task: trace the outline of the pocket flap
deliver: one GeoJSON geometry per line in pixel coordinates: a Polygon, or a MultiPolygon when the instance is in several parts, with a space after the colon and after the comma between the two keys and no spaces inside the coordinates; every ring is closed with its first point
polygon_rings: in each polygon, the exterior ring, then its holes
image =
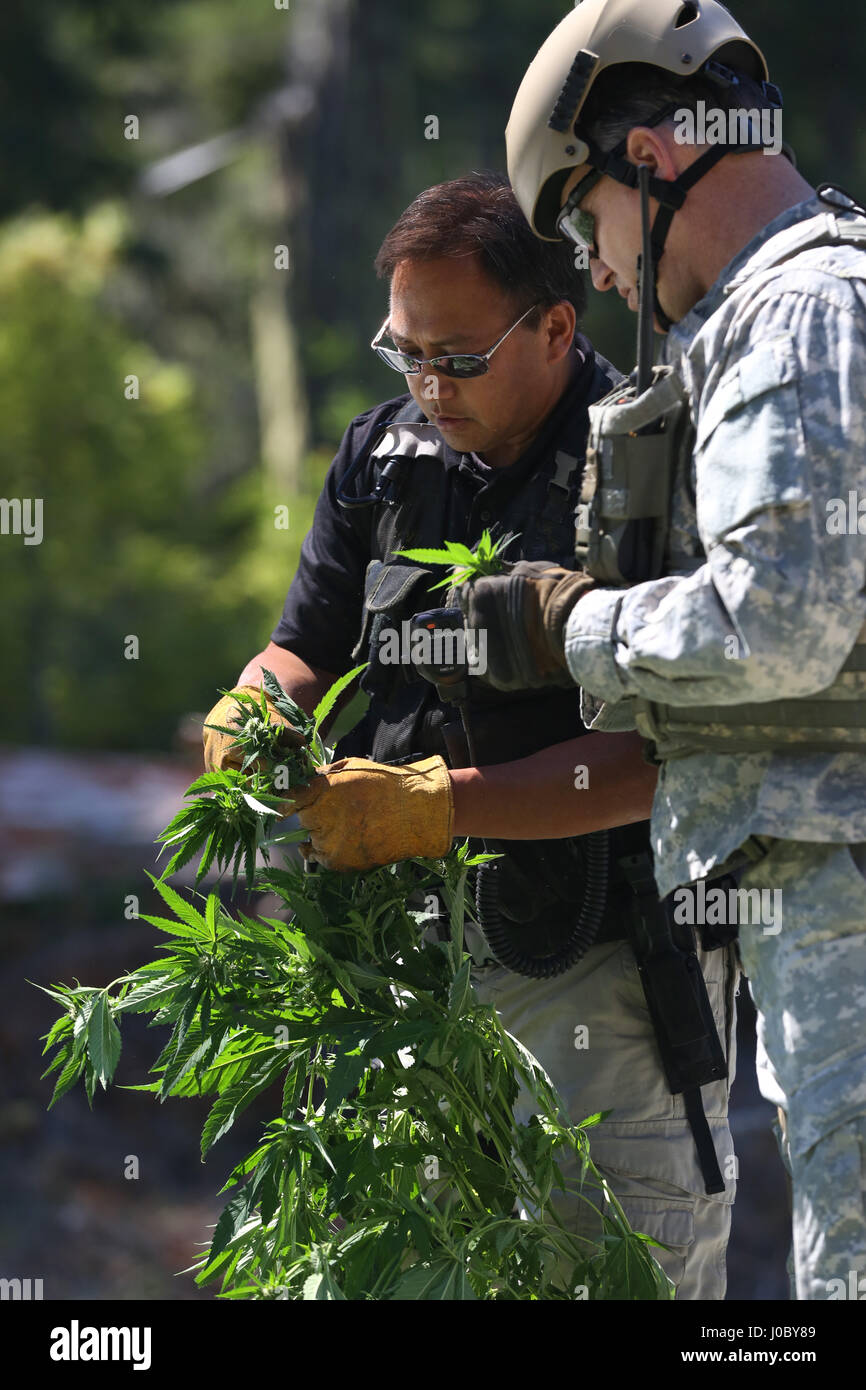
{"type": "Polygon", "coordinates": [[[380,561],[373,561],[367,571],[367,595],[365,599],[365,607],[372,613],[389,612],[402,606],[413,592],[420,581],[432,578],[434,574],[431,570],[414,565],[385,564],[380,561]]]}
{"type": "Polygon", "coordinates": [[[696,445],[699,450],[724,417],[766,393],[797,380],[799,373],[799,364],[793,343],[789,335],[781,335],[755,347],[723,375],[700,417],[696,445]]]}

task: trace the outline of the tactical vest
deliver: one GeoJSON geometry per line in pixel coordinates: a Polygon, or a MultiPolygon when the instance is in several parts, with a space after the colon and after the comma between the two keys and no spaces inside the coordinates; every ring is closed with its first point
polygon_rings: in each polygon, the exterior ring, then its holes
{"type": "MultiPolygon", "coordinates": [[[[579,504],[576,510],[576,553],[578,561],[605,586],[629,586],[670,573],[686,574],[700,568],[706,557],[702,550],[688,558],[672,554],[671,516],[674,487],[691,490],[691,465],[696,434],[687,389],[675,367],[655,367],[651,386],[639,397],[632,385],[617,389],[589,408],[590,438],[579,504]]],[[[657,760],[686,757],[702,751],[755,752],[787,749],[806,752],[866,750],[866,623],[833,684],[814,694],[793,699],[724,706],[673,706],[642,699],[635,700],[635,727],[654,745],[657,760]]],[[[805,250],[824,245],[850,244],[866,248],[866,219],[844,222],[829,212],[804,223],[799,237],[786,232],[784,248],[763,258],[753,280],[762,285],[774,277],[787,260],[805,250]]]]}
{"type": "MultiPolygon", "coordinates": [[[[370,710],[359,728],[340,744],[340,753],[363,752],[381,762],[439,753],[447,756],[442,730],[457,717],[439,704],[433,688],[419,676],[411,663],[383,663],[382,634],[401,631],[414,614],[443,604],[445,591],[430,588],[446,576],[445,568],[430,569],[400,557],[398,551],[413,548],[440,548],[445,539],[463,540],[465,536],[448,534],[448,500],[454,484],[446,469],[446,447],[439,431],[429,425],[420,409],[412,401],[402,409],[369,453],[374,470],[390,469],[394,482],[388,504],[373,508],[361,632],[352,659],[370,663],[360,683],[370,698],[370,710]]],[[[489,522],[481,512],[479,525],[487,525],[497,534],[514,533],[514,558],[543,559],[574,567],[574,513],[586,440],[586,416],[580,409],[567,416],[549,454],[499,502],[489,522]]],[[[501,693],[479,681],[472,681],[472,717],[479,763],[490,764],[520,758],[584,732],[579,713],[579,692],[565,671],[559,686],[538,691],[501,693]]],[[[610,381],[613,369],[603,368],[610,381]]]]}
{"type": "MultiPolygon", "coordinates": [[[[445,574],[399,557],[398,550],[441,547],[445,539],[464,539],[447,532],[448,495],[454,485],[447,475],[445,443],[414,403],[407,404],[372,449],[369,460],[379,475],[387,468],[394,482],[389,504],[373,508],[362,627],[352,660],[369,662],[361,683],[371,702],[365,718],[339,744],[337,756],[366,755],[378,761],[410,761],[429,754],[441,754],[453,766],[459,766],[460,723],[453,708],[441,705],[431,684],[418,675],[412,663],[386,664],[381,661],[383,633],[399,632],[414,614],[443,604],[445,590],[429,591],[445,574]]],[[[575,509],[587,430],[585,411],[577,409],[567,416],[549,451],[496,508],[491,530],[515,533],[515,558],[552,560],[573,567],[575,509]]],[[[579,691],[565,671],[559,688],[503,693],[473,679],[470,715],[479,766],[516,760],[586,732],[579,715],[579,691]]],[[[509,906],[516,912],[574,918],[587,876],[593,873],[591,835],[544,841],[498,842],[508,852],[509,906]]],[[[607,908],[597,941],[623,938],[633,893],[618,863],[619,857],[649,848],[647,823],[638,823],[607,832],[610,846],[607,908]]]]}

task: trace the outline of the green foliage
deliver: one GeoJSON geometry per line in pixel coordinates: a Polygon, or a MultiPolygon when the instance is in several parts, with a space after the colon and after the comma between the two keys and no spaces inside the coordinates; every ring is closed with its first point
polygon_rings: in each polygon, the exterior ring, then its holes
{"type": "Polygon", "coordinates": [[[247,889],[253,890],[257,852],[268,854],[265,820],[281,811],[288,787],[306,784],[318,763],[326,761],[326,751],[318,735],[319,724],[341,691],[358,672],[353,671],[332,686],[312,718],[287,696],[272,672],[263,668],[263,687],[258,696],[242,692],[235,693],[239,718],[230,726],[204,725],[236,739],[229,749],[242,751],[240,770],[204,773],[184,793],[194,800],[177,814],[157,838],[164,846],[179,845],[163,873],[168,877],[202,850],[196,874],[197,884],[215,861],[222,872],[231,863],[233,867],[233,890],[243,864],[247,889]],[[266,695],[272,698],[276,711],[290,722],[288,727],[272,718],[266,695]]]}
{"type": "Polygon", "coordinates": [[[4,738],[21,741],[153,747],[170,743],[180,709],[197,707],[202,680],[214,685],[225,676],[226,664],[249,656],[245,628],[263,628],[267,608],[236,575],[239,553],[253,540],[253,511],[236,509],[232,533],[202,500],[202,466],[206,459],[202,421],[188,374],[131,337],[103,301],[125,231],[117,209],[101,208],[78,226],[66,219],[33,216],[0,232],[0,413],[5,422],[0,451],[5,497],[41,500],[42,542],[26,545],[24,535],[4,535],[0,553],[0,634],[8,692],[4,738]],[[215,643],[215,631],[229,638],[215,643]]]}
{"type": "Polygon", "coordinates": [[[494,541],[486,528],[473,550],[461,543],[448,541],[443,548],[414,548],[396,553],[423,565],[446,565],[450,567],[449,575],[431,587],[431,591],[438,588],[451,588],[480,576],[500,574],[504,568],[503,559],[504,551],[517,536],[510,532],[494,541]]]}
{"type": "MultiPolygon", "coordinates": [[[[318,1300],[668,1298],[672,1288],[650,1255],[650,1240],[632,1231],[614,1195],[606,1188],[599,1243],[566,1230],[550,1201],[565,1153],[578,1153],[582,1174],[602,1182],[590,1158],[587,1132],[600,1116],[571,1127],[545,1072],[474,992],[463,937],[467,874],[479,860],[464,846],[441,861],[412,861],[361,875],[267,867],[257,882],[287,904],[290,921],[228,913],[215,892],[191,900],[160,879],[154,885],[172,915],[143,918],[168,938],[159,957],[101,990],[60,986],[45,990],[63,1009],[44,1041],[56,1053],[46,1073],[60,1070],[51,1104],[83,1077],[89,1098],[115,1076],[123,1013],[145,1011],[172,1030],[144,1087],[158,1098],[213,1095],[200,1144],[204,1159],[256,1097],[273,1090],[279,1113],[265,1125],[256,1148],[233,1169],[221,1191],[231,1193],[207,1251],[193,1264],[199,1284],[215,1283],[225,1298],[318,1300]],[[448,930],[442,940],[420,931],[436,915],[414,907],[432,895],[445,904],[448,930]],[[521,1080],[533,1096],[536,1115],[518,1125],[512,1111],[521,1080]]],[[[210,799],[212,825],[233,828],[239,847],[248,834],[243,817],[259,819],[254,844],[265,846],[266,785],[278,765],[263,770],[208,774],[189,789],[197,798],[161,837],[188,858],[205,825],[203,804],[210,799]]],[[[239,743],[262,762],[271,730],[260,715],[237,728],[239,743]]],[[[269,675],[268,684],[288,717],[310,737],[329,701],[309,721],[269,675]]],[[[297,763],[292,784],[307,780],[310,764],[297,763]]]]}

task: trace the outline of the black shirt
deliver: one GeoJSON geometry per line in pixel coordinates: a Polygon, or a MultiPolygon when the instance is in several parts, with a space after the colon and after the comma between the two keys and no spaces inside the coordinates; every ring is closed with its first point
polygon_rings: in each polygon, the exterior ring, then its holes
{"type": "MultiPolygon", "coordinates": [[[[357,416],[349,425],[325,481],[280,620],[271,636],[274,643],[290,650],[308,664],[339,676],[352,665],[352,651],[360,631],[366,567],[375,554],[376,506],[346,511],[336,498],[351,463],[373,447],[388,423],[411,398],[404,393],[357,416]]],[[[526,451],[508,468],[480,469],[471,456],[444,448],[447,487],[429,488],[431,504],[440,508],[438,545],[452,539],[473,546],[485,528],[522,531],[521,524],[511,525],[509,517],[543,461],[548,462],[556,442],[566,429],[573,438],[577,419],[581,461],[585,447],[588,405],[607,393],[622,377],[579,333],[574,342],[582,354],[571,380],[526,451]]],[[[515,558],[568,561],[568,555],[555,552],[538,539],[534,551],[519,543],[509,554],[515,558]]],[[[368,495],[375,478],[375,464],[364,466],[347,487],[351,495],[368,495]]],[[[569,531],[568,543],[573,564],[573,532],[569,531]]],[[[418,460],[418,468],[442,465],[418,460]]],[[[423,474],[419,472],[417,487],[424,488],[423,474]]]]}

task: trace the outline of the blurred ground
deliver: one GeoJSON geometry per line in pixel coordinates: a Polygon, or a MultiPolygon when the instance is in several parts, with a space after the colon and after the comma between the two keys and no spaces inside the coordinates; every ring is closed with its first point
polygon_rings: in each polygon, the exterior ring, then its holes
{"type": "MultiPolygon", "coordinates": [[[[45,1066],[38,1040],[56,1016],[55,1003],[26,982],[104,984],[151,957],[155,932],[146,924],[123,917],[127,895],[138,894],[145,912],[152,892],[141,866],[152,861],[153,837],[174,811],[197,767],[177,761],[102,755],[87,758],[0,752],[0,888],[4,946],[0,987],[0,1277],[42,1279],[44,1299],[210,1299],[183,1270],[191,1263],[225,1203],[217,1194],[234,1163],[256,1143],[262,1123],[278,1112],[279,1090],[261,1096],[201,1165],[198,1136],[211,1101],[173,1100],[161,1107],[151,1096],[122,1090],[97,1091],[91,1113],[81,1087],[67,1094],[51,1112],[45,1112],[55,1078],[38,1079],[45,1066]],[[76,786],[76,796],[51,797],[51,783],[76,786]],[[131,1155],[138,1159],[138,1178],[126,1178],[131,1155]]],[[[754,1015],[744,988],[740,1000],[738,1076],[734,1087],[732,1125],[739,1164],[739,1188],[728,1260],[730,1299],[761,1300],[787,1298],[788,1211],[785,1176],[771,1131],[772,1108],[759,1097],[754,1077],[754,1015]]],[[[124,1023],[120,1080],[127,1085],[142,1083],[161,1042],[144,1015],[128,1015],[124,1023]]]]}

